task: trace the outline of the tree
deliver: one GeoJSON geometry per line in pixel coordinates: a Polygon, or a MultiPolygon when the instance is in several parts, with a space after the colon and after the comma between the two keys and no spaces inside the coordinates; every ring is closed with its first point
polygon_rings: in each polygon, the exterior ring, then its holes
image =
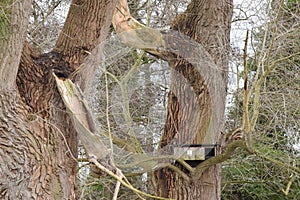
{"type": "MultiPolygon", "coordinates": [[[[240,151],[230,160],[224,163],[224,188],[223,199],[297,199],[299,195],[299,159],[297,146],[299,143],[299,105],[297,101],[299,95],[299,1],[270,1],[271,6],[266,8],[267,14],[267,19],[255,29],[251,31],[253,47],[247,46],[252,49],[254,53],[247,53],[247,49],[245,46],[245,52],[241,57],[243,65],[242,73],[247,73],[243,78],[247,77],[249,82],[249,92],[248,96],[249,102],[249,115],[254,117],[257,112],[256,119],[251,122],[252,129],[253,145],[256,156],[248,152],[240,151]],[[263,55],[267,55],[265,60],[263,55]]],[[[243,90],[236,90],[234,100],[234,105],[228,115],[229,121],[239,124],[242,124],[244,110],[242,101],[245,94],[243,90]]],[[[230,124],[228,128],[232,128],[230,124]]]]}
{"type": "MultiPolygon", "coordinates": [[[[179,79],[174,78],[173,85],[174,90],[169,94],[168,114],[161,146],[168,144],[175,137],[180,137],[178,145],[182,142],[189,144],[212,144],[219,143],[222,129],[214,129],[214,131],[209,130],[212,123],[212,112],[216,112],[210,99],[217,97],[208,92],[207,85],[202,76],[194,67],[183,59],[171,58],[170,64],[174,69],[187,79],[197,96],[194,101],[190,101],[189,97],[189,92],[185,89],[186,85],[179,79]],[[199,105],[200,111],[194,115],[196,105],[199,105]],[[194,138],[189,138],[189,135],[194,131],[195,131],[194,138]]],[[[192,1],[185,12],[179,15],[173,22],[171,29],[182,32],[203,45],[212,57],[213,61],[221,72],[222,76],[222,83],[226,88],[227,82],[227,71],[229,55],[229,37],[232,12],[232,1],[212,1],[208,2],[200,1],[192,1]]],[[[158,172],[159,190],[160,195],[176,199],[218,199],[220,195],[220,166],[216,165],[209,168],[195,179],[188,182],[179,177],[174,171],[167,169],[163,169],[158,172]]],[[[221,105],[223,112],[219,113],[223,116],[225,107],[225,98],[226,94],[224,88],[223,93],[217,94],[223,97],[222,102],[217,102],[221,105]]],[[[194,173],[200,173],[197,169],[194,173]]],[[[216,122],[213,126],[217,126],[216,122]]]]}
{"type": "MultiPolygon", "coordinates": [[[[82,91],[87,95],[97,63],[101,57],[101,43],[106,38],[112,18],[117,32],[125,44],[140,48],[169,61],[172,67],[180,72],[192,86],[196,94],[192,102],[177,100],[189,94],[184,91],[185,85],[179,84],[180,79],[173,75],[175,92],[170,94],[168,116],[165,130],[161,144],[161,148],[167,147],[177,134],[176,129],[189,130],[195,133],[195,137],[190,137],[188,130],[181,132],[179,138],[184,139],[189,143],[218,142],[223,123],[227,79],[226,76],[228,57],[230,21],[232,13],[232,1],[213,1],[207,2],[196,0],[191,2],[186,12],[175,19],[172,28],[189,36],[195,40],[191,48],[190,43],[186,43],[187,37],[177,32],[165,33],[145,27],[131,18],[125,1],[120,1],[113,17],[115,3],[95,0],[73,0],[64,26],[52,51],[43,55],[25,40],[26,30],[31,1],[14,1],[6,1],[1,4],[1,55],[0,59],[1,67],[1,126],[0,150],[1,160],[0,183],[1,199],[20,199],[24,198],[47,199],[77,199],[76,177],[78,137],[82,137],[82,132],[77,130],[78,120],[66,99],[70,93],[62,91],[65,83],[74,92],[77,87],[73,86],[71,80],[79,85],[82,91]],[[172,110],[183,105],[189,105],[181,110],[172,110]],[[139,37],[141,33],[149,35],[151,40],[145,37],[139,37]],[[190,112],[193,106],[197,107],[197,112],[190,112]],[[175,117],[176,125],[172,122],[171,117],[175,117]],[[195,41],[203,43],[205,49],[195,41]],[[187,48],[180,52],[181,47],[187,48]]],[[[214,165],[223,161],[223,157],[218,157],[214,161],[204,162],[195,170],[181,162],[190,171],[182,173],[184,179],[166,168],[157,172],[159,185],[165,185],[162,181],[167,179],[165,188],[158,190],[158,194],[166,197],[188,199],[218,199],[220,195],[220,167],[214,165]],[[171,185],[178,184],[178,192],[171,185]]],[[[81,139],[89,153],[93,150],[98,159],[103,158],[96,155],[103,149],[88,148],[94,138],[85,140],[81,139]]],[[[97,129],[87,120],[85,125],[92,132],[97,129]]],[[[178,169],[185,171],[184,166],[176,165],[178,169]]],[[[88,117],[89,113],[86,109],[84,114],[88,117]]],[[[179,145],[184,141],[178,140],[179,145]]],[[[78,98],[82,94],[76,93],[78,98]]],[[[90,161],[95,159],[90,156],[90,161]]],[[[83,101],[77,101],[78,105],[83,101]]]]}
{"type": "MultiPolygon", "coordinates": [[[[30,45],[25,40],[27,23],[31,5],[31,1],[5,1],[1,3],[1,55],[0,59],[1,89],[1,125],[0,152],[1,158],[0,183],[1,199],[77,199],[76,175],[77,165],[77,135],[67,114],[64,105],[56,87],[55,81],[52,72],[61,77],[67,77],[82,64],[91,51],[106,38],[111,21],[114,2],[96,1],[83,1],[73,0],[63,29],[53,50],[46,54],[40,54],[30,45]]],[[[85,68],[78,73],[77,78],[82,90],[86,92],[89,87],[89,76],[95,68],[90,64],[89,69],[85,68]]]]}
{"type": "MultiPolygon", "coordinates": [[[[120,14],[114,16],[115,28],[119,33],[123,33],[123,41],[129,45],[137,46],[169,61],[171,66],[175,69],[171,91],[169,96],[168,113],[165,129],[160,148],[164,148],[167,146],[187,144],[199,144],[207,142],[212,144],[216,142],[220,141],[221,130],[225,106],[225,102],[227,77],[226,73],[227,69],[229,49],[229,40],[230,24],[232,13],[232,2],[218,1],[212,1],[209,3],[195,0],[190,3],[186,11],[174,20],[172,28],[189,36],[204,45],[212,57],[214,63],[218,66],[216,71],[220,70],[222,75],[217,82],[212,75],[219,72],[199,73],[199,69],[193,61],[204,62],[205,59],[201,60],[197,54],[206,54],[205,50],[197,52],[196,49],[191,48],[183,42],[181,43],[177,41],[183,39],[175,33],[167,34],[159,33],[144,27],[134,21],[129,26],[123,22],[132,20],[125,3],[119,6],[120,14]],[[212,84],[222,84],[223,88],[218,90],[218,94],[212,92],[212,84]],[[180,48],[184,49],[187,53],[176,53],[180,48]],[[150,44],[146,41],[149,37],[154,38],[150,44]],[[190,86],[196,95],[194,97],[189,89],[190,86]],[[171,49],[175,51],[171,53],[164,52],[171,49]],[[206,76],[211,76],[210,84],[206,76]],[[164,46],[165,42],[169,45],[169,49],[164,46]],[[195,55],[190,51],[196,51],[195,55]],[[178,140],[174,143],[174,137],[178,140]],[[208,46],[216,47],[210,49],[208,46]],[[216,16],[215,13],[222,13],[216,16]],[[141,35],[146,35],[144,39],[141,35]],[[185,83],[182,77],[186,79],[185,83]],[[181,76],[177,77],[179,73],[181,76]]],[[[214,166],[215,163],[210,165],[200,165],[198,169],[193,169],[185,165],[184,167],[178,164],[175,168],[182,172],[180,177],[176,171],[167,168],[159,170],[156,174],[158,182],[157,187],[157,192],[159,196],[180,199],[218,199],[220,195],[220,181],[219,177],[220,170],[219,166],[214,166]],[[206,166],[206,171],[201,167],[206,166]]],[[[211,66],[200,66],[210,68],[211,66]]],[[[201,63],[204,65],[208,63],[201,63]]]]}

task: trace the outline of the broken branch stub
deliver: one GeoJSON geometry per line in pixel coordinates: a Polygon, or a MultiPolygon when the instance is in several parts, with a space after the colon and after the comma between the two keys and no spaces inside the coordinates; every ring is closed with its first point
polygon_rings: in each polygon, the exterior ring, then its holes
{"type": "Polygon", "coordinates": [[[87,103],[78,86],[77,86],[69,79],[64,80],[60,79],[53,73],[56,81],[57,87],[65,105],[68,113],[72,120],[72,122],[78,134],[79,139],[82,143],[85,149],[87,154],[90,158],[92,157],[96,157],[96,159],[104,159],[109,155],[109,151],[101,140],[96,134],[97,131],[93,117],[89,107],[87,103]]]}

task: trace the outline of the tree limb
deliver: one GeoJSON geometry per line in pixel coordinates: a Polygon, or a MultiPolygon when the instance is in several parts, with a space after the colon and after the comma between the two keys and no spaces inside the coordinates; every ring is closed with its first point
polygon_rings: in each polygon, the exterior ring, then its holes
{"type": "Polygon", "coordinates": [[[27,28],[29,15],[31,6],[31,0],[26,0],[24,1],[18,1],[17,3],[13,1],[6,1],[0,4],[1,6],[5,7],[5,12],[0,12],[0,84],[0,90],[14,90],[16,85],[15,84],[18,69],[24,41],[27,28]]]}
{"type": "Polygon", "coordinates": [[[207,169],[212,166],[223,162],[229,159],[233,154],[236,148],[240,147],[242,148],[246,148],[246,144],[245,141],[241,140],[237,140],[227,145],[225,152],[207,160],[206,160],[197,166],[193,174],[192,173],[192,178],[195,180],[199,180],[202,175],[205,171],[207,169]]]}
{"type": "Polygon", "coordinates": [[[97,167],[111,176],[117,180],[123,185],[129,189],[130,189],[136,193],[140,195],[154,199],[165,200],[170,200],[172,199],[160,197],[151,195],[143,192],[133,187],[130,183],[126,182],[119,176],[115,174],[111,171],[99,163],[94,157],[90,158],[90,162],[94,163],[97,167]]]}
{"type": "Polygon", "coordinates": [[[175,31],[164,32],[144,26],[132,17],[131,17],[126,0],[119,0],[116,6],[113,17],[112,22],[115,29],[122,42],[129,46],[142,49],[161,58],[166,60],[174,58],[174,54],[180,58],[181,57],[194,66],[195,68],[203,77],[208,87],[209,94],[211,97],[212,116],[210,120],[209,134],[213,136],[216,132],[220,132],[220,128],[222,125],[224,109],[224,102],[226,91],[225,93],[226,88],[222,81],[223,79],[220,71],[216,65],[212,60],[210,54],[206,51],[202,45],[182,34],[175,31]]]}
{"type": "Polygon", "coordinates": [[[95,156],[99,159],[103,159],[110,153],[99,137],[96,133],[97,131],[95,123],[90,110],[85,99],[80,91],[79,87],[73,84],[71,80],[67,79],[63,80],[59,79],[53,72],[53,75],[55,78],[58,89],[73,123],[74,127],[78,133],[79,138],[83,144],[89,156],[95,156]]]}

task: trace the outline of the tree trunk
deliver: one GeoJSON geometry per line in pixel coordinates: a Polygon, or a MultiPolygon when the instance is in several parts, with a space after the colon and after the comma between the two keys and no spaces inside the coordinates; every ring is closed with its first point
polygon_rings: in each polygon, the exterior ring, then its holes
{"type": "MultiPolygon", "coordinates": [[[[209,131],[212,124],[212,119],[211,115],[214,108],[212,107],[211,100],[215,96],[210,96],[205,82],[203,78],[193,65],[182,59],[175,58],[170,61],[170,66],[176,70],[172,74],[172,80],[171,91],[169,95],[168,111],[164,134],[161,143],[161,147],[174,142],[179,145],[186,144],[201,144],[205,143],[214,144],[218,142],[221,131],[212,133],[209,131]],[[192,87],[193,94],[195,94],[196,98],[191,97],[191,90],[187,90],[187,88],[192,87]],[[199,107],[200,111],[194,110],[199,107]],[[181,77],[185,78],[185,82],[181,77]]],[[[232,14],[232,0],[214,0],[210,1],[200,0],[193,0],[189,5],[186,11],[178,16],[174,21],[171,28],[185,34],[203,45],[209,53],[220,71],[222,71],[223,84],[225,88],[227,84],[227,73],[229,49],[230,31],[230,26],[232,14]]],[[[198,181],[191,178],[190,182],[183,179],[173,171],[167,168],[160,170],[156,173],[158,182],[157,192],[159,196],[167,197],[177,199],[220,199],[220,165],[211,167],[203,173],[202,177],[198,181]]],[[[222,104],[223,114],[225,109],[225,97],[223,102],[218,102],[222,104]]],[[[181,170],[186,171],[182,166],[176,164],[181,170]]],[[[220,94],[222,97],[226,94],[220,94]]]]}
{"type": "MultiPolygon", "coordinates": [[[[77,199],[77,186],[76,182],[77,166],[77,135],[66,112],[65,107],[56,87],[53,72],[62,78],[66,78],[81,65],[92,50],[97,49],[96,53],[100,53],[98,48],[94,48],[106,38],[111,21],[115,1],[97,0],[73,0],[65,25],[54,50],[49,53],[40,55],[34,51],[32,47],[23,40],[26,29],[31,1],[14,1],[6,7],[13,9],[6,13],[11,14],[11,20],[5,21],[7,25],[5,35],[1,38],[0,57],[0,161],[0,199],[77,199]]],[[[90,79],[96,65],[84,69],[88,74],[78,71],[73,77],[80,76],[79,82],[85,89],[89,87],[90,79]]],[[[0,24],[2,29],[2,18],[0,14],[0,24]]]]}
{"type": "Polygon", "coordinates": [[[24,38],[24,36],[28,22],[29,13],[31,4],[31,0],[26,0],[21,2],[9,1],[4,1],[0,2],[0,6],[1,10],[0,15],[0,79],[1,83],[0,86],[0,90],[10,90],[14,89],[15,85],[15,80],[17,75],[18,67],[20,60],[24,38]]]}

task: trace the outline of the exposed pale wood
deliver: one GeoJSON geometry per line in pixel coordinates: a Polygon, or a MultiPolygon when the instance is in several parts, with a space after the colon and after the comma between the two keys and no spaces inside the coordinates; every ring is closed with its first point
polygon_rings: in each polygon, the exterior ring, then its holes
{"type": "Polygon", "coordinates": [[[72,81],[68,79],[61,80],[54,74],[53,74],[55,78],[58,89],[66,107],[69,114],[72,120],[74,126],[82,143],[85,148],[87,155],[90,157],[94,156],[98,159],[103,159],[107,156],[109,152],[97,134],[97,131],[92,112],[91,112],[87,102],[84,97],[79,88],[79,87],[72,83],[72,81]]]}

